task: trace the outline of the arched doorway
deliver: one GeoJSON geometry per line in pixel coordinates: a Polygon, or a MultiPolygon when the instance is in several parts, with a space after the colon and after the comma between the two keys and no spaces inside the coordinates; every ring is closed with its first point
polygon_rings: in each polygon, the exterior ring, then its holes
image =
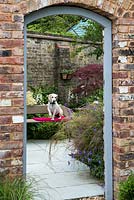
{"type": "Polygon", "coordinates": [[[25,115],[24,128],[24,146],[23,167],[24,171],[23,172],[25,175],[26,171],[26,88],[27,88],[26,84],[27,80],[26,67],[27,54],[26,41],[27,36],[26,27],[29,23],[43,17],[54,15],[62,14],[79,15],[90,19],[97,22],[98,23],[104,28],[104,62],[103,60],[104,66],[104,119],[104,149],[105,171],[105,196],[106,200],[111,200],[113,199],[113,195],[112,193],[113,189],[112,184],[112,42],[111,25],[111,21],[104,17],[97,14],[93,12],[82,8],[70,6],[55,6],[53,7],[49,7],[41,9],[42,10],[35,11],[25,16],[24,33],[24,43],[25,41],[24,50],[24,86],[25,102],[24,111],[25,115]]]}

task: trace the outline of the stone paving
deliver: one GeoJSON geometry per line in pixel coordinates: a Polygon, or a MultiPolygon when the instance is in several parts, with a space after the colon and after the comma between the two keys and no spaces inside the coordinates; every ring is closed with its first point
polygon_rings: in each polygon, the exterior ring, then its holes
{"type": "Polygon", "coordinates": [[[64,141],[52,146],[51,153],[51,157],[49,153],[50,147],[50,140],[29,140],[27,146],[27,172],[28,176],[34,177],[36,181],[36,185],[38,192],[38,194],[35,200],[66,200],[100,195],[104,195],[104,189],[99,182],[90,176],[90,172],[88,167],[82,163],[70,157],[69,154],[71,150],[69,148],[69,141],[64,141]]]}

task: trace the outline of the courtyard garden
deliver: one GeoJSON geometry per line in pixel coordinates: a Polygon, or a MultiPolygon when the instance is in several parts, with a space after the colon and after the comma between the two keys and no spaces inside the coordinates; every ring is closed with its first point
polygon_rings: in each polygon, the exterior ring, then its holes
{"type": "MultiPolygon", "coordinates": [[[[39,37],[39,34],[37,39],[31,39],[31,34],[29,34],[30,38],[28,38],[28,66],[27,71],[28,75],[27,104],[28,112],[30,107],[45,106],[48,102],[48,95],[52,93],[58,94],[58,103],[65,107],[67,110],[67,120],[59,122],[40,122],[31,121],[37,118],[48,117],[48,112],[27,113],[27,119],[34,123],[27,123],[27,131],[28,145],[35,146],[35,149],[39,149],[39,145],[43,150],[48,142],[50,144],[48,153],[50,158],[54,159],[53,167],[52,168],[55,172],[52,178],[57,177],[55,181],[62,178],[59,177],[59,171],[63,175],[73,177],[76,172],[77,176],[76,180],[80,179],[77,184],[76,189],[80,183],[80,185],[85,184],[85,178],[88,184],[93,181],[94,189],[86,190],[84,195],[78,193],[84,189],[79,189],[72,198],[81,197],[93,195],[104,195],[104,158],[103,123],[103,67],[102,63],[103,49],[102,40],[103,42],[102,27],[96,23],[78,16],[61,15],[52,17],[55,22],[55,26],[60,28],[56,30],[53,29],[53,22],[48,19],[50,18],[45,18],[32,23],[28,27],[28,31],[34,31],[34,33],[48,34],[44,36],[39,37]],[[59,156],[60,153],[60,158],[55,157],[56,153],[53,156],[54,147],[57,146],[59,156]],[[47,35],[53,36],[53,41],[48,38],[47,42],[44,42],[43,37],[47,37],[47,35]],[[46,30],[41,24],[46,23],[49,25],[46,30]],[[65,42],[57,41],[57,37],[60,37],[65,42]],[[62,161],[63,157],[67,157],[67,160],[62,161]],[[59,162],[63,163],[57,167],[59,162]],[[72,164],[72,160],[76,163],[77,164],[72,164]],[[45,50],[49,48],[49,52],[45,50]],[[90,38],[90,43],[87,39],[90,38]],[[33,49],[33,43],[35,44],[33,49]],[[46,62],[43,62],[44,58],[46,62]]],[[[46,172],[43,171],[44,164],[40,161],[40,166],[38,165],[42,174],[46,172]]],[[[62,186],[57,183],[57,187],[61,187],[61,190],[64,190],[64,185],[68,183],[63,182],[62,186]]],[[[47,176],[44,175],[46,182],[52,186],[47,176]]],[[[27,154],[32,157],[32,151],[30,150],[27,154]]],[[[29,163],[28,169],[32,174],[31,169],[29,163]]],[[[42,157],[44,154],[40,148],[40,150],[42,157]]],[[[58,190],[57,188],[53,188],[53,191],[58,190]]],[[[33,162],[28,159],[28,163],[33,162]]],[[[63,193],[66,194],[65,190],[63,193]]],[[[48,167],[49,160],[47,164],[48,167]]]]}
{"type": "MultiPolygon", "coordinates": [[[[54,142],[59,140],[68,139],[73,141],[72,153],[69,156],[74,157],[89,166],[91,175],[104,181],[104,163],[103,156],[104,152],[103,131],[103,96],[102,81],[103,77],[102,72],[102,65],[89,65],[76,71],[73,75],[75,79],[79,79],[76,81],[77,85],[72,91],[73,96],[70,102],[64,102],[65,105],[72,109],[72,112],[70,109],[70,118],[67,122],[63,122],[35,123],[28,123],[27,127],[28,139],[50,139],[54,142]],[[98,71],[100,76],[98,78],[98,71]],[[80,78],[79,84],[77,83],[80,78]]],[[[34,104],[47,104],[48,100],[47,95],[51,93],[57,93],[57,89],[54,87],[50,87],[46,86],[46,87],[31,88],[31,92],[32,96],[28,96],[27,99],[28,104],[32,106],[34,104]]],[[[28,115],[28,118],[32,118],[36,116],[41,118],[42,114],[37,114],[35,115],[28,115]]],[[[58,99],[59,103],[63,103],[61,99],[58,99]]]]}

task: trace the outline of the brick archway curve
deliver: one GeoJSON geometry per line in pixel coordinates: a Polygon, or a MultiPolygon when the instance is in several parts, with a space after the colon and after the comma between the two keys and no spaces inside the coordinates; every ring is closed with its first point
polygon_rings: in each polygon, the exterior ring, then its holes
{"type": "MultiPolygon", "coordinates": [[[[104,17],[86,9],[80,8],[79,7],[67,6],[59,5],[61,6],[57,6],[44,8],[38,11],[35,11],[25,16],[25,32],[24,30],[25,44],[24,58],[25,72],[25,88],[25,119],[26,119],[26,71],[27,73],[26,66],[26,28],[27,24],[40,18],[53,15],[64,14],[79,15],[93,20],[101,24],[104,29],[104,84],[104,123],[104,146],[105,168],[105,196],[106,200],[112,200],[113,198],[113,189],[112,184],[113,186],[112,177],[112,50],[111,25],[111,21],[104,17]]],[[[24,152],[24,161],[23,165],[24,173],[26,173],[25,169],[26,165],[26,120],[25,121],[25,125],[24,152]]]]}

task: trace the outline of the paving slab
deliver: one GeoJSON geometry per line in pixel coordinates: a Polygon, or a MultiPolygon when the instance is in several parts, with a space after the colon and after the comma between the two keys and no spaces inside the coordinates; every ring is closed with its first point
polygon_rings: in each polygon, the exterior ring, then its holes
{"type": "Polygon", "coordinates": [[[35,200],[70,200],[75,198],[88,197],[98,195],[104,195],[104,189],[99,182],[99,181],[91,177],[89,167],[82,163],[69,156],[71,152],[70,148],[67,148],[71,145],[68,140],[61,142],[56,145],[52,145],[51,150],[51,157],[49,153],[50,149],[50,140],[32,140],[27,142],[27,172],[28,176],[31,176],[35,178],[37,182],[36,182],[39,194],[35,198],[35,200]]]}
{"type": "Polygon", "coordinates": [[[65,200],[76,199],[74,198],[90,197],[104,194],[104,189],[98,185],[94,184],[82,184],[84,185],[79,185],[73,186],[73,189],[70,185],[70,187],[57,188],[57,191],[61,194],[61,198],[65,200]],[[90,194],[89,192],[90,190],[90,194]]]}

